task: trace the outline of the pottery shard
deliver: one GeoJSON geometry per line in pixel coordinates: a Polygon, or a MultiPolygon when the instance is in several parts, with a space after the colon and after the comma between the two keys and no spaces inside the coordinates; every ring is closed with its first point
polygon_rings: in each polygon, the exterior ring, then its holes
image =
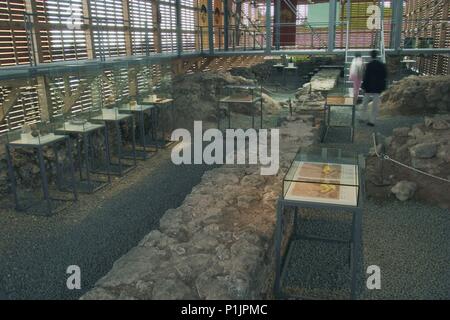
{"type": "Polygon", "coordinates": [[[414,146],[410,148],[410,152],[411,156],[416,158],[427,159],[431,158],[435,156],[437,152],[437,144],[433,143],[422,143],[414,146]]]}
{"type": "Polygon", "coordinates": [[[412,198],[417,188],[417,187],[416,183],[404,180],[399,182],[392,188],[391,187],[391,192],[395,194],[396,198],[401,201],[405,201],[412,198]]]}

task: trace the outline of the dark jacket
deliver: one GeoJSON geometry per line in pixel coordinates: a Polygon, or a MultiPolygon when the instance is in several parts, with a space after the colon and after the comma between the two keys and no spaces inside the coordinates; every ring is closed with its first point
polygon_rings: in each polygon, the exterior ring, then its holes
{"type": "Polygon", "coordinates": [[[363,79],[362,88],[368,93],[380,93],[386,89],[386,83],[387,71],[384,63],[378,60],[373,60],[366,65],[364,76],[363,79]]]}

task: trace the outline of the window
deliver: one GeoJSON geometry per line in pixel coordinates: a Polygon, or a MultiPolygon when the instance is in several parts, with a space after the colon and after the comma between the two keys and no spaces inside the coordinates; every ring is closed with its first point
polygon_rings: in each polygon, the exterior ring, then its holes
{"type": "Polygon", "coordinates": [[[87,51],[85,31],[81,29],[83,25],[82,6],[82,0],[36,0],[37,18],[40,24],[39,40],[41,44],[42,58],[42,62],[48,62],[64,60],[78,60],[87,58],[87,51]]]}
{"type": "Polygon", "coordinates": [[[129,0],[130,21],[130,25],[132,29],[132,53],[136,55],[146,54],[152,52],[156,52],[155,48],[153,30],[153,12],[152,5],[150,0],[129,0]]]}
{"type": "Polygon", "coordinates": [[[25,12],[26,12],[24,0],[0,0],[0,22],[1,26],[0,39],[1,43],[0,54],[0,66],[5,66],[27,64],[30,62],[30,55],[26,31],[24,25],[25,25],[24,16],[25,12]]]}
{"type": "Polygon", "coordinates": [[[93,29],[94,44],[96,56],[104,56],[106,57],[126,55],[123,10],[123,4],[122,0],[90,0],[93,29]]]}

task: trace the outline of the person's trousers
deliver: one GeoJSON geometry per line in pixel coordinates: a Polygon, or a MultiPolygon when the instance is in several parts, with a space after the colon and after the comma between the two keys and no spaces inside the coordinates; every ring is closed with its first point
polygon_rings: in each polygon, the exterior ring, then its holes
{"type": "Polygon", "coordinates": [[[354,79],[353,82],[353,93],[354,103],[356,104],[358,97],[362,82],[362,79],[354,79]]]}
{"type": "Polygon", "coordinates": [[[364,95],[363,102],[362,119],[371,123],[375,124],[378,113],[381,100],[380,99],[380,93],[365,93],[364,95]],[[369,113],[368,106],[370,98],[372,101],[372,107],[370,112],[369,113]]]}

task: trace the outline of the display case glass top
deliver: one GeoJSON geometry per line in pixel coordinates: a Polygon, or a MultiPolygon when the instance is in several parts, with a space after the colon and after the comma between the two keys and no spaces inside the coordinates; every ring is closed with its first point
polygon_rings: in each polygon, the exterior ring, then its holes
{"type": "Polygon", "coordinates": [[[96,116],[93,117],[92,120],[97,121],[119,121],[124,120],[132,116],[132,115],[120,113],[120,112],[119,108],[113,107],[115,108],[104,108],[100,111],[102,112],[96,116]]]}
{"type": "Polygon", "coordinates": [[[12,146],[20,146],[24,147],[28,146],[33,147],[37,147],[42,146],[64,140],[67,136],[55,134],[55,129],[54,124],[47,122],[41,122],[43,123],[28,124],[24,124],[21,129],[14,130],[7,133],[7,142],[12,146]]]}
{"type": "Polygon", "coordinates": [[[97,130],[105,126],[104,125],[91,122],[93,118],[101,114],[100,110],[91,109],[91,110],[80,112],[73,114],[59,116],[54,118],[55,128],[55,132],[63,134],[66,133],[86,133],[97,130]]]}
{"type": "Polygon", "coordinates": [[[135,101],[131,101],[128,103],[123,104],[119,107],[119,111],[122,112],[144,112],[153,108],[154,108],[154,105],[145,104],[139,103],[135,101]]]}
{"type": "Polygon", "coordinates": [[[339,149],[321,148],[306,148],[299,151],[292,163],[283,181],[283,196],[285,200],[352,206],[357,206],[359,193],[360,179],[358,160],[357,154],[339,149]]]}

